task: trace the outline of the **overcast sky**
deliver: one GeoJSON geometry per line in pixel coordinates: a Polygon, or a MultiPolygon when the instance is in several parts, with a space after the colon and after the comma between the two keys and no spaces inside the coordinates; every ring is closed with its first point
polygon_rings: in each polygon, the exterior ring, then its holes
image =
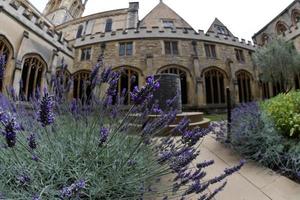
{"type": "MultiPolygon", "coordinates": [[[[219,18],[235,36],[249,40],[251,40],[252,36],[288,6],[293,0],[253,0],[249,1],[243,0],[164,0],[164,2],[174,10],[190,24],[195,29],[207,30],[215,17],[219,18]]],[[[129,0],[89,0],[84,15],[87,15],[99,12],[104,11],[128,7],[129,0]]],[[[160,1],[158,0],[136,0],[140,2],[140,20],[160,1]]],[[[48,0],[30,0],[39,10],[43,10],[48,0]]]]}

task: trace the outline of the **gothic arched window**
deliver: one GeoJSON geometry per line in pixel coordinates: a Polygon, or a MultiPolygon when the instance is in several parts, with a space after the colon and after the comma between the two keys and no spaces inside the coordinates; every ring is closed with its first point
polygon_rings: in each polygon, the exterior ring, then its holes
{"type": "Polygon", "coordinates": [[[170,68],[165,69],[160,73],[167,74],[165,73],[171,74],[175,74],[179,75],[181,83],[181,92],[182,100],[182,104],[186,104],[188,103],[188,99],[187,82],[187,73],[184,71],[178,68],[174,67],[170,67],[170,68]]]}
{"type": "Polygon", "coordinates": [[[261,82],[262,90],[262,98],[265,99],[269,99],[270,97],[270,95],[269,82],[261,82]]]}
{"type": "Polygon", "coordinates": [[[285,33],[288,29],[287,25],[283,22],[281,22],[281,21],[277,23],[276,26],[276,30],[278,35],[284,35],[285,33]]]}
{"type": "Polygon", "coordinates": [[[262,36],[261,41],[262,39],[262,45],[264,45],[268,43],[270,39],[268,35],[264,33],[262,36]]]}
{"type": "Polygon", "coordinates": [[[239,101],[240,103],[244,103],[252,101],[251,83],[252,78],[251,74],[245,71],[238,71],[236,75],[238,84],[239,94],[239,101]]]}
{"type": "Polygon", "coordinates": [[[139,73],[135,70],[129,67],[126,67],[121,69],[121,74],[118,85],[118,94],[119,96],[123,96],[125,93],[124,99],[125,97],[124,102],[126,104],[131,104],[130,92],[132,92],[135,87],[138,86],[139,86],[139,73]]]}
{"type": "Polygon", "coordinates": [[[91,91],[90,76],[90,72],[88,71],[78,71],[80,72],[76,72],[73,76],[73,97],[76,99],[80,99],[84,103],[91,98],[91,91]]]}
{"type": "Polygon", "coordinates": [[[46,65],[44,61],[37,55],[29,55],[31,56],[27,56],[24,60],[22,71],[22,76],[21,93],[21,97],[23,97],[23,100],[30,100],[30,98],[34,97],[36,93],[36,92],[40,92],[42,87],[42,83],[43,73],[44,73],[46,69],[46,65]]]}
{"type": "Polygon", "coordinates": [[[292,16],[291,14],[292,18],[292,21],[293,25],[297,25],[298,22],[300,22],[300,11],[296,9],[295,8],[292,12],[292,16]]]}
{"type": "Polygon", "coordinates": [[[209,104],[224,104],[225,102],[225,77],[224,73],[220,70],[215,68],[214,68],[207,70],[204,74],[205,83],[206,95],[206,103],[209,104]]]}

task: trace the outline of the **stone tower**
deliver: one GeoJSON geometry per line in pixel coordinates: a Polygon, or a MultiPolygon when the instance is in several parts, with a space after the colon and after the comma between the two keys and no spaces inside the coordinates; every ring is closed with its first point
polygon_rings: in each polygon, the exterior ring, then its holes
{"type": "Polygon", "coordinates": [[[86,4],[88,0],[49,0],[49,1],[44,10],[43,14],[55,25],[59,25],[71,20],[74,19],[81,17],[84,11],[85,7],[86,4]]]}

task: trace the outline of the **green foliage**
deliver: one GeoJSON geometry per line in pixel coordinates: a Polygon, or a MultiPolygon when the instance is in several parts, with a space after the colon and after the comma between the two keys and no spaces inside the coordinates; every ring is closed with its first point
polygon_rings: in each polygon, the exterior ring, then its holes
{"type": "Polygon", "coordinates": [[[259,66],[262,71],[262,77],[261,77],[263,81],[272,82],[276,82],[278,81],[284,84],[286,90],[290,89],[293,84],[294,74],[299,72],[300,66],[300,57],[292,42],[288,42],[281,39],[276,39],[278,40],[273,40],[264,47],[258,49],[253,56],[254,63],[259,66]]]}
{"type": "MultiPolygon", "coordinates": [[[[14,150],[17,154],[19,161],[16,162],[13,151],[6,151],[5,154],[0,154],[1,163],[0,174],[0,191],[8,197],[12,199],[31,199],[32,194],[37,194],[45,199],[60,199],[58,189],[73,184],[76,180],[85,179],[88,190],[83,191],[88,199],[125,199],[137,197],[141,194],[141,188],[143,184],[153,182],[155,178],[161,171],[161,166],[155,161],[153,152],[147,146],[143,145],[132,157],[135,163],[134,166],[129,165],[128,157],[140,141],[137,137],[124,134],[118,134],[111,140],[108,147],[102,147],[98,146],[99,138],[99,122],[97,117],[91,117],[87,120],[75,120],[71,116],[65,115],[57,118],[56,123],[51,131],[48,127],[49,138],[41,136],[48,134],[40,128],[38,138],[38,146],[37,153],[42,161],[38,162],[33,162],[30,154],[26,151],[22,145],[17,145],[14,150]],[[16,178],[23,174],[30,174],[31,179],[30,183],[24,187],[19,183],[16,184],[16,178]],[[9,166],[14,166],[13,169],[9,166]]],[[[20,137],[20,143],[27,145],[26,137],[20,137]]],[[[39,126],[32,121],[38,128],[39,126]]]]}
{"type": "MultiPolygon", "coordinates": [[[[231,135],[231,141],[230,146],[244,157],[258,162],[265,166],[269,167],[284,174],[289,177],[300,182],[300,143],[298,139],[287,137],[286,138],[275,125],[272,114],[268,114],[263,110],[269,106],[270,102],[273,101],[277,102],[277,99],[283,98],[284,94],[279,96],[261,105],[257,103],[251,103],[242,105],[234,109],[232,114],[231,135]]],[[[225,142],[227,138],[227,124],[219,122],[218,124],[214,123],[215,128],[214,131],[218,140],[225,142]],[[222,131],[215,131],[220,130],[222,131]]],[[[272,105],[276,109],[285,105],[282,104],[277,105],[272,105]]],[[[289,94],[296,98],[298,94],[289,94]]]]}
{"type": "Polygon", "coordinates": [[[273,98],[262,103],[262,107],[267,114],[274,122],[277,128],[285,135],[289,137],[299,137],[300,135],[300,92],[290,92],[287,94],[281,94],[273,98]]]}

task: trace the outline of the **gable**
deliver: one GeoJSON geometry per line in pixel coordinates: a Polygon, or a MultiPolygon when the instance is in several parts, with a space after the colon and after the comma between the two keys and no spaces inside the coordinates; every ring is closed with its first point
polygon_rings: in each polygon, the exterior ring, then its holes
{"type": "Polygon", "coordinates": [[[164,3],[160,2],[155,8],[146,15],[144,19],[141,20],[140,25],[142,27],[158,27],[162,28],[167,26],[171,26],[172,23],[174,27],[185,28],[192,28],[188,23],[173,10],[164,3]]]}
{"type": "Polygon", "coordinates": [[[216,17],[214,21],[208,30],[207,32],[210,33],[216,33],[222,35],[231,36],[229,37],[234,37],[234,36],[226,26],[217,18],[216,17]]]}

